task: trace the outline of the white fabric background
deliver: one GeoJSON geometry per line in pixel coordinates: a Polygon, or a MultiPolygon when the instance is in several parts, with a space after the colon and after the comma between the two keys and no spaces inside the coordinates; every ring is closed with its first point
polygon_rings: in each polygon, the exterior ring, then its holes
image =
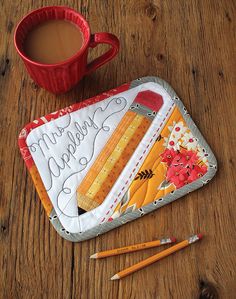
{"type": "Polygon", "coordinates": [[[125,184],[125,188],[119,198],[120,201],[123,196],[146,157],[155,139],[155,137],[145,154],[142,154],[154,133],[161,130],[165,124],[166,120],[160,125],[168,110],[173,108],[173,103],[170,97],[163,87],[156,83],[148,82],[134,88],[108,98],[105,100],[63,116],[32,130],[27,137],[26,142],[51,200],[54,208],[62,224],[66,230],[72,233],[76,233],[84,231],[97,225],[101,222],[104,217],[107,219],[111,216],[115,208],[115,204],[110,210],[111,205],[125,184]],[[136,96],[142,90],[151,90],[163,96],[164,103],[151,125],[148,131],[144,137],[103,203],[95,209],[79,216],[78,217],[76,194],[76,189],[84,177],[123,116],[127,111],[136,96]],[[68,136],[68,132],[72,136],[77,137],[82,140],[76,148],[70,145],[74,144],[68,136]],[[139,166],[129,180],[128,184],[125,183],[129,177],[134,166],[139,159],[142,155],[139,166]],[[78,162],[84,163],[85,159],[90,160],[86,165],[82,165],[78,162]],[[90,126],[87,133],[86,123],[95,125],[90,126]],[[68,151],[68,146],[71,152],[75,151],[72,156],[68,151]],[[79,134],[82,131],[88,134],[79,134]],[[105,130],[101,130],[102,126],[105,130]]]}

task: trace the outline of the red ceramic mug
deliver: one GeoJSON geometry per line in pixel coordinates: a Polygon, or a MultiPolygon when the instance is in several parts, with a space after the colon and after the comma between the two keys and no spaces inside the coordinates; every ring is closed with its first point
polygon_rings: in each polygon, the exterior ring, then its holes
{"type": "Polygon", "coordinates": [[[92,72],[113,58],[118,53],[119,47],[119,41],[117,37],[109,33],[99,33],[91,34],[89,25],[82,15],[70,8],[61,6],[51,6],[49,7],[44,7],[31,12],[20,21],[15,31],[14,38],[14,42],[16,49],[23,61],[32,79],[40,86],[53,93],[62,93],[67,91],[77,84],[84,75],[92,72]],[[80,50],[72,57],[62,62],[54,64],[46,64],[35,62],[27,57],[24,52],[24,41],[29,31],[38,24],[51,19],[64,19],[74,23],[79,27],[83,35],[84,42],[80,50]],[[107,44],[112,47],[102,55],[91,62],[87,64],[88,49],[96,47],[99,44],[107,44]]]}

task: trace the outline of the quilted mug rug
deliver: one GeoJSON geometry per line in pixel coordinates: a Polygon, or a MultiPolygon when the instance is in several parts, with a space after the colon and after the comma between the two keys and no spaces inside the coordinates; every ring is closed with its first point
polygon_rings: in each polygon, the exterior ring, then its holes
{"type": "Polygon", "coordinates": [[[216,160],[211,150],[173,89],[164,81],[157,77],[143,77],[97,96],[40,118],[25,126],[19,136],[19,145],[22,156],[31,175],[41,201],[50,220],[54,227],[61,236],[70,241],[82,241],[96,236],[137,218],[158,208],[206,184],[215,174],[217,167],[216,160]]]}

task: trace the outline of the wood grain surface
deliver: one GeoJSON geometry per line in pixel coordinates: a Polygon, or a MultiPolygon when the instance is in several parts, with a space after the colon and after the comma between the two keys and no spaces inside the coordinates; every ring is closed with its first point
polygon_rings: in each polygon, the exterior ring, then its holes
{"type": "MultiPolygon", "coordinates": [[[[236,93],[235,24],[236,2],[232,0],[185,0],[128,1],[96,0],[90,1],[60,0],[42,1],[38,0],[8,1],[0,0],[0,99],[1,107],[0,136],[1,140],[0,157],[1,173],[0,198],[0,298],[54,298],[111,299],[141,298],[182,299],[199,298],[200,291],[210,284],[214,287],[219,297],[223,299],[236,299],[236,261],[235,257],[236,245],[235,149],[236,145],[236,93]],[[38,117],[100,93],[131,80],[146,75],[157,75],[169,82],[181,98],[216,155],[219,165],[219,170],[215,178],[205,187],[136,221],[91,240],[74,244],[62,239],[50,225],[19,152],[17,144],[18,134],[24,125],[38,117]],[[67,5],[81,12],[90,22],[92,32],[109,31],[119,36],[121,44],[120,54],[113,61],[82,80],[77,87],[65,95],[55,96],[36,86],[28,76],[22,62],[16,53],[13,43],[14,28],[23,15],[36,8],[51,4],[67,5]],[[161,250],[156,248],[97,261],[89,260],[89,255],[95,252],[134,243],[149,241],[163,236],[174,235],[180,240],[195,232],[201,232],[206,236],[203,240],[120,281],[110,282],[109,278],[118,271],[139,261],[161,250]]],[[[104,50],[101,46],[91,56],[96,56],[104,50]]]]}

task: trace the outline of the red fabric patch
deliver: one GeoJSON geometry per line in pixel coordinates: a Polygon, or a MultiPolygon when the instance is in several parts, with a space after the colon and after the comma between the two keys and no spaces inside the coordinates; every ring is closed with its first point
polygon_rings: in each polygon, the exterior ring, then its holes
{"type": "Polygon", "coordinates": [[[150,109],[156,112],[160,110],[160,109],[163,104],[163,100],[162,96],[154,92],[147,90],[148,91],[143,91],[139,93],[138,94],[136,97],[134,101],[140,104],[145,106],[150,109]]]}

